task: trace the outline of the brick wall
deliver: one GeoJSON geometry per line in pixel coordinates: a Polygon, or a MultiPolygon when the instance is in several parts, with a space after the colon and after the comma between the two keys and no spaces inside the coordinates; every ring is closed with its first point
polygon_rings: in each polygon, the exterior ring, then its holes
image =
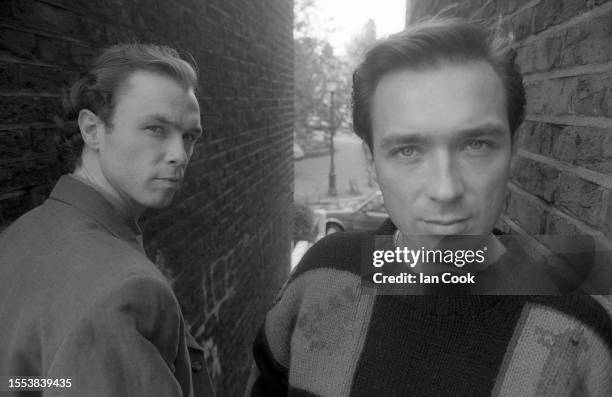
{"type": "Polygon", "coordinates": [[[93,2],[65,0],[3,0],[0,8],[0,230],[21,214],[42,202],[62,172],[57,144],[58,124],[61,120],[60,91],[92,57],[99,48],[121,41],[136,40],[169,44],[192,53],[199,65],[201,81],[198,94],[203,116],[204,138],[197,146],[187,173],[186,185],[168,210],[148,213],[143,220],[147,253],[171,280],[192,330],[207,351],[209,364],[219,396],[241,395],[250,363],[250,346],[264,313],[288,271],[290,253],[293,170],[292,160],[293,82],[292,0],[154,0],[106,0],[93,2]]]}
{"type": "Polygon", "coordinates": [[[516,38],[517,60],[523,74],[527,97],[527,117],[519,130],[516,164],[509,187],[508,206],[502,217],[502,226],[511,231],[529,235],[550,234],[576,234],[596,236],[596,241],[609,251],[612,247],[612,2],[605,0],[413,0],[406,19],[416,20],[425,15],[430,15],[450,6],[449,14],[486,20],[501,17],[504,24],[512,29],[516,38]]]}

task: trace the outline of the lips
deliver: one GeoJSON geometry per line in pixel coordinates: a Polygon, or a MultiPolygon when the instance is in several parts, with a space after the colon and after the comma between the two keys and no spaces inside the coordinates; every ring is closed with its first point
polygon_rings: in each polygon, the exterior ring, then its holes
{"type": "Polygon", "coordinates": [[[451,218],[433,218],[423,219],[422,221],[425,231],[434,235],[442,235],[461,234],[465,232],[468,226],[469,217],[464,218],[455,217],[451,218]]]}
{"type": "Polygon", "coordinates": [[[181,184],[182,180],[182,178],[178,177],[159,177],[154,179],[156,180],[169,185],[179,186],[181,184]]]}
{"type": "Polygon", "coordinates": [[[467,221],[470,218],[451,218],[447,219],[424,219],[423,222],[432,224],[446,226],[455,224],[467,221]]]}

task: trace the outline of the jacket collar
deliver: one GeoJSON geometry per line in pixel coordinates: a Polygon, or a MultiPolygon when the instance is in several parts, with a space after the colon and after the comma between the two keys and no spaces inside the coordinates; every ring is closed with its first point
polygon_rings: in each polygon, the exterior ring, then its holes
{"type": "Polygon", "coordinates": [[[138,226],[135,221],[128,221],[121,217],[117,211],[103,195],[91,186],[69,175],[62,175],[50,195],[50,199],[59,201],[69,205],[77,209],[93,219],[116,237],[126,241],[144,254],[144,250],[141,243],[136,234],[140,232],[138,226]]]}

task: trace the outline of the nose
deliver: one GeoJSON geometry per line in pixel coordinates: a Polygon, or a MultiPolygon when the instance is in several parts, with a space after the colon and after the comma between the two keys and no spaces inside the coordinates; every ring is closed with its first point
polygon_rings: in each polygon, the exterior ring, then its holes
{"type": "Polygon", "coordinates": [[[450,153],[440,153],[431,160],[430,169],[428,181],[426,181],[428,187],[427,191],[430,198],[435,201],[448,203],[456,201],[463,194],[465,189],[460,170],[453,157],[450,153]]]}
{"type": "Polygon", "coordinates": [[[171,139],[169,139],[168,144],[166,155],[167,157],[167,162],[171,164],[179,167],[183,167],[187,164],[189,157],[185,148],[184,142],[181,134],[173,134],[171,139]]]}

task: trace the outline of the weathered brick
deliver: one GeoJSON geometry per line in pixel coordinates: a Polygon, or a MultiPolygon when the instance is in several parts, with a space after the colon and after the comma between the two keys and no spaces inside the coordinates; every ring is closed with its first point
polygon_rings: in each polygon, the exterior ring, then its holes
{"type": "Polygon", "coordinates": [[[491,19],[496,17],[499,13],[496,4],[492,1],[482,1],[478,4],[473,8],[471,9],[466,7],[466,11],[465,15],[477,19],[491,19]]]}
{"type": "Polygon", "coordinates": [[[137,41],[137,38],[139,38],[136,33],[129,30],[122,26],[106,25],[105,29],[106,31],[106,42],[110,44],[115,44],[124,42],[137,41]]]}
{"type": "Polygon", "coordinates": [[[536,51],[536,47],[534,43],[530,44],[522,45],[517,47],[517,55],[516,62],[520,69],[521,73],[530,73],[536,70],[536,62],[535,64],[537,54],[536,51]]]}
{"type": "Polygon", "coordinates": [[[532,152],[546,155],[550,155],[553,138],[558,134],[561,129],[561,127],[555,125],[544,123],[540,123],[525,121],[519,130],[518,143],[520,147],[532,152]]]}
{"type": "Polygon", "coordinates": [[[560,65],[563,48],[563,42],[561,37],[554,35],[552,36],[548,36],[543,39],[539,40],[533,45],[535,58],[533,71],[548,71],[560,65]]]}
{"type": "Polygon", "coordinates": [[[51,130],[20,129],[13,131],[4,131],[0,132],[0,158],[4,160],[15,160],[25,156],[28,157],[37,154],[53,153],[55,149],[55,144],[54,139],[55,133],[51,130]]]}
{"type": "Polygon", "coordinates": [[[129,12],[131,6],[131,2],[119,2],[112,0],[99,0],[88,6],[90,10],[112,22],[115,24],[130,25],[129,12]]]}
{"type": "Polygon", "coordinates": [[[79,19],[80,25],[78,29],[79,33],[78,38],[82,41],[96,44],[97,43],[101,43],[105,41],[106,32],[104,23],[94,18],[80,17],[79,19]]]}
{"type": "Polygon", "coordinates": [[[527,4],[531,0],[516,0],[512,1],[500,0],[495,0],[496,7],[497,11],[504,15],[512,14],[527,4]]]}
{"type": "Polygon", "coordinates": [[[25,65],[12,65],[11,69],[15,71],[16,80],[11,83],[2,84],[7,90],[12,89],[16,91],[23,89],[31,90],[37,92],[45,92],[53,94],[60,93],[59,87],[66,86],[75,77],[75,72],[65,69],[45,66],[25,65]]]}
{"type": "Polygon", "coordinates": [[[518,158],[513,168],[513,179],[518,185],[547,202],[551,202],[559,182],[560,171],[547,165],[523,158],[518,158]]]}
{"type": "Polygon", "coordinates": [[[606,159],[612,159],[612,136],[609,132],[605,134],[602,145],[602,157],[606,159]]]}
{"type": "Polygon", "coordinates": [[[530,235],[535,235],[542,234],[544,228],[546,215],[544,211],[523,197],[516,194],[512,193],[509,200],[507,211],[508,216],[530,235]]]}
{"type": "Polygon", "coordinates": [[[534,21],[534,26],[535,34],[553,25],[555,25],[565,21],[570,18],[578,15],[587,9],[587,2],[583,0],[541,0],[535,8],[534,21]]]}
{"type": "Polygon", "coordinates": [[[612,87],[608,86],[608,87],[605,92],[601,105],[602,113],[608,117],[612,117],[612,87]]]}
{"type": "Polygon", "coordinates": [[[60,8],[39,1],[31,0],[20,0],[15,3],[13,11],[13,20],[18,23],[31,28],[39,29],[42,31],[60,34],[69,34],[71,35],[79,33],[80,25],[78,16],[60,8]]]}
{"type": "Polygon", "coordinates": [[[553,115],[575,114],[585,116],[605,117],[609,115],[610,109],[607,104],[607,99],[609,88],[612,83],[612,73],[607,72],[589,75],[574,76],[545,80],[534,81],[525,85],[528,101],[527,109],[529,113],[553,115]],[[556,98],[555,102],[549,99],[556,98]]]}
{"type": "Polygon", "coordinates": [[[61,8],[69,10],[77,14],[82,14],[80,13],[89,14],[93,14],[96,9],[96,5],[91,2],[85,2],[78,0],[45,0],[44,2],[55,6],[61,8]]]}
{"type": "Polygon", "coordinates": [[[97,50],[93,48],[84,46],[76,43],[70,43],[70,59],[72,63],[81,67],[85,67],[92,62],[97,54],[97,50]]]}
{"type": "Polygon", "coordinates": [[[39,97],[27,97],[19,96],[17,97],[0,97],[0,119],[5,123],[51,122],[54,115],[61,115],[61,108],[59,98],[39,97]]]}
{"type": "Polygon", "coordinates": [[[610,13],[600,16],[570,27],[565,35],[565,42],[562,54],[562,58],[560,66],[567,67],[586,64],[599,63],[612,60],[612,47],[610,43],[612,40],[612,11],[610,13]]]}
{"type": "Polygon", "coordinates": [[[554,193],[554,205],[561,210],[593,226],[597,226],[599,222],[599,218],[601,211],[603,189],[597,185],[583,180],[571,174],[564,174],[559,179],[558,185],[554,193]]]}
{"type": "Polygon", "coordinates": [[[0,52],[4,52],[26,59],[33,59],[35,50],[37,43],[36,37],[33,33],[28,33],[8,28],[0,28],[0,52]]]}
{"type": "Polygon", "coordinates": [[[612,240],[612,192],[610,192],[610,195],[608,199],[606,212],[606,216],[602,219],[601,220],[601,229],[602,229],[604,233],[606,233],[609,239],[612,240]]]}
{"type": "Polygon", "coordinates": [[[58,39],[46,37],[38,37],[38,57],[41,61],[57,65],[70,65],[70,42],[58,39]]]}
{"type": "Polygon", "coordinates": [[[3,89],[20,89],[19,80],[19,72],[18,67],[11,63],[0,62],[0,86],[5,88],[3,89]]]}
{"type": "Polygon", "coordinates": [[[533,30],[533,24],[534,14],[533,9],[529,8],[522,11],[514,16],[510,19],[510,24],[516,41],[520,41],[532,34],[533,30]]]}
{"type": "Polygon", "coordinates": [[[555,136],[550,154],[553,158],[575,165],[591,169],[596,171],[605,173],[612,172],[612,140],[608,131],[604,129],[589,127],[583,127],[567,126],[555,132],[555,136]]]}
{"type": "Polygon", "coordinates": [[[552,213],[549,213],[546,219],[545,234],[554,235],[582,235],[585,234],[579,230],[574,224],[570,223],[564,218],[552,213]]]}
{"type": "Polygon", "coordinates": [[[572,95],[577,91],[577,79],[574,77],[561,78],[550,80],[541,80],[525,84],[525,89],[527,97],[527,112],[535,114],[556,115],[561,115],[568,114],[571,110],[571,101],[572,95]],[[550,98],[556,98],[552,102],[550,98]]]}
{"type": "Polygon", "coordinates": [[[0,3],[0,16],[1,16],[9,20],[13,20],[13,9],[14,5],[13,4],[13,0],[5,0],[1,2],[0,3]]]}
{"type": "Polygon", "coordinates": [[[602,73],[577,77],[576,91],[572,94],[571,103],[571,107],[572,113],[588,116],[599,116],[608,117],[612,116],[612,110],[607,105],[605,97],[611,95],[609,93],[612,84],[612,72],[602,73]]]}

